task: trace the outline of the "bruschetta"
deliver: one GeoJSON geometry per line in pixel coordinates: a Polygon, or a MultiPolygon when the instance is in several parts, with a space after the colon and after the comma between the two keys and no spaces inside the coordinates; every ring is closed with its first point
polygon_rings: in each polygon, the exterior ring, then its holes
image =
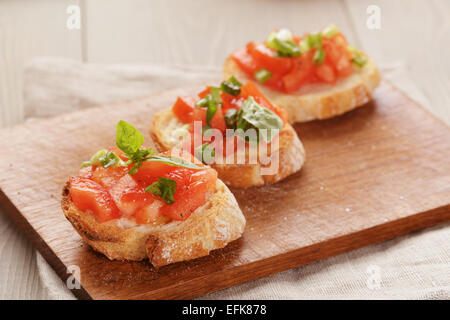
{"type": "Polygon", "coordinates": [[[363,105],[371,99],[371,93],[378,85],[380,81],[380,75],[374,62],[363,52],[348,44],[346,39],[336,26],[332,25],[317,33],[307,34],[301,37],[294,35],[287,29],[283,29],[272,32],[265,42],[256,41],[248,43],[245,47],[237,50],[228,57],[224,64],[224,78],[235,76],[239,81],[255,80],[259,89],[274,103],[287,110],[290,123],[303,122],[318,119],[325,119],[339,115],[363,105]]]}
{"type": "Polygon", "coordinates": [[[198,99],[189,96],[178,97],[172,108],[163,110],[155,115],[150,130],[151,135],[161,151],[177,148],[188,152],[205,162],[205,157],[212,161],[207,163],[218,172],[219,177],[230,187],[243,188],[263,185],[267,183],[275,183],[300,170],[305,160],[305,152],[302,144],[296,133],[287,120],[287,115],[285,111],[269,101],[251,81],[243,84],[233,77],[223,81],[219,87],[208,87],[198,94],[198,99]]]}
{"type": "Polygon", "coordinates": [[[66,217],[84,240],[94,249],[112,260],[142,260],[148,258],[152,266],[159,267],[176,262],[193,259],[207,255],[212,250],[225,247],[228,243],[242,236],[246,221],[233,195],[222,181],[218,179],[216,171],[194,159],[175,156],[169,153],[159,154],[142,147],[143,137],[134,127],[121,120],[117,127],[116,147],[99,151],[84,163],[76,176],[72,176],[63,188],[62,199],[62,209],[66,217]]]}

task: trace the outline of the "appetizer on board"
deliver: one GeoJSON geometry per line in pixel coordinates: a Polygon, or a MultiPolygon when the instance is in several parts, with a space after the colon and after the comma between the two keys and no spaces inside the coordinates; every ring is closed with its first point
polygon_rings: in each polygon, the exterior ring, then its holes
{"type": "Polygon", "coordinates": [[[222,248],[242,235],[246,221],[233,195],[221,180],[217,179],[217,172],[191,157],[178,157],[167,153],[159,154],[142,147],[144,139],[141,133],[128,123],[121,121],[117,124],[116,147],[99,151],[83,164],[77,175],[71,177],[63,189],[62,208],[66,217],[84,240],[94,249],[102,253],[110,259],[127,260],[142,260],[147,258],[156,267],[208,255],[211,250],[222,248]]]}
{"type": "Polygon", "coordinates": [[[251,81],[243,84],[234,77],[230,77],[218,87],[211,86],[200,92],[197,99],[189,96],[178,97],[171,109],[164,110],[155,115],[150,132],[154,140],[162,151],[174,148],[182,148],[203,161],[209,158],[213,161],[208,162],[218,173],[219,177],[230,187],[245,188],[263,185],[267,183],[275,183],[300,170],[305,160],[305,152],[302,144],[292,126],[288,123],[286,112],[269,101],[251,81]],[[250,133],[255,133],[252,141],[250,133]]]}
{"type": "Polygon", "coordinates": [[[269,98],[271,102],[287,110],[290,123],[303,122],[316,119],[325,119],[339,115],[365,104],[371,99],[371,93],[378,85],[380,81],[380,76],[377,68],[373,61],[363,52],[348,44],[346,39],[336,26],[331,25],[319,32],[306,34],[300,37],[293,34],[287,29],[273,31],[264,42],[260,41],[249,42],[246,46],[235,51],[226,60],[224,64],[224,78],[234,75],[240,81],[255,80],[260,90],[269,98]]]}

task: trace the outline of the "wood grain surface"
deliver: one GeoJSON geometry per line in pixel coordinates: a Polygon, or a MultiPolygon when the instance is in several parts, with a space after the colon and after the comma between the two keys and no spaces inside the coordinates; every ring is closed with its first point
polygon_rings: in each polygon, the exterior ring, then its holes
{"type": "MultiPolygon", "coordinates": [[[[325,121],[296,125],[296,129],[307,150],[307,161],[302,171],[273,186],[233,191],[248,221],[244,236],[223,249],[215,251],[208,257],[167,266],[156,271],[146,262],[126,262],[110,261],[85,245],[62,214],[60,207],[60,191],[69,175],[75,174],[80,163],[98,149],[114,143],[115,125],[120,118],[134,124],[143,132],[147,132],[154,111],[170,106],[177,95],[194,93],[199,87],[182,88],[126,103],[101,107],[1,130],[0,139],[3,143],[0,166],[1,205],[13,218],[64,280],[67,276],[67,266],[80,266],[82,289],[72,291],[79,297],[100,299],[189,298],[295,267],[442,222],[450,219],[450,129],[444,124],[385,82],[375,91],[373,103],[337,118],[325,121]]],[[[150,137],[146,134],[146,144],[151,145],[150,137]]]]}

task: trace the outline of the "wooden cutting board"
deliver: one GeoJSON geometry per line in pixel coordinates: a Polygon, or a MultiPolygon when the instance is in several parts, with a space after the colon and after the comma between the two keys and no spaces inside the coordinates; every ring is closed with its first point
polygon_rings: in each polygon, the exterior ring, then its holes
{"type": "Polygon", "coordinates": [[[126,262],[110,261],[100,254],[94,252],[83,242],[63,215],[60,207],[61,189],[69,175],[76,173],[81,162],[97,150],[114,144],[116,123],[122,119],[135,125],[146,134],[146,145],[152,145],[148,132],[148,126],[155,111],[171,106],[177,95],[197,92],[201,87],[181,88],[134,101],[81,111],[50,119],[32,122],[0,131],[0,204],[18,223],[62,279],[68,278],[67,267],[75,265],[80,267],[82,288],[73,290],[74,294],[81,298],[106,299],[153,299],[190,298],[299,266],[434,225],[450,219],[450,128],[441,122],[390,85],[384,82],[374,93],[374,101],[363,107],[334,119],[301,124],[295,127],[307,151],[307,162],[300,172],[277,184],[265,187],[233,191],[247,219],[247,226],[243,237],[206,257],[191,261],[167,266],[156,272],[148,262],[126,262]]]}

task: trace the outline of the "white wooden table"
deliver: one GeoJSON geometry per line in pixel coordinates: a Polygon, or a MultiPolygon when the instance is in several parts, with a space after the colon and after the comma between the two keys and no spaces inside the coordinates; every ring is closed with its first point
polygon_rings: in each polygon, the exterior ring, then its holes
{"type": "MultiPolygon", "coordinates": [[[[262,39],[274,28],[287,27],[299,33],[320,28],[333,22],[347,35],[348,40],[366,51],[382,66],[402,69],[426,97],[425,106],[446,122],[450,123],[450,4],[448,0],[423,1],[397,0],[332,1],[327,0],[279,1],[258,0],[248,1],[229,0],[225,1],[197,0],[193,1],[100,0],[0,0],[0,127],[10,126],[24,121],[24,112],[22,100],[23,66],[34,56],[61,56],[87,62],[108,63],[200,65],[220,65],[228,53],[252,39],[262,39]],[[79,6],[81,14],[81,29],[69,30],[66,25],[68,17],[67,8],[72,5],[79,6]],[[369,29],[366,24],[369,15],[366,11],[369,5],[378,5],[381,11],[381,29],[369,29]]],[[[0,214],[0,299],[38,299],[47,297],[37,274],[34,249],[4,213],[0,214]]]]}

